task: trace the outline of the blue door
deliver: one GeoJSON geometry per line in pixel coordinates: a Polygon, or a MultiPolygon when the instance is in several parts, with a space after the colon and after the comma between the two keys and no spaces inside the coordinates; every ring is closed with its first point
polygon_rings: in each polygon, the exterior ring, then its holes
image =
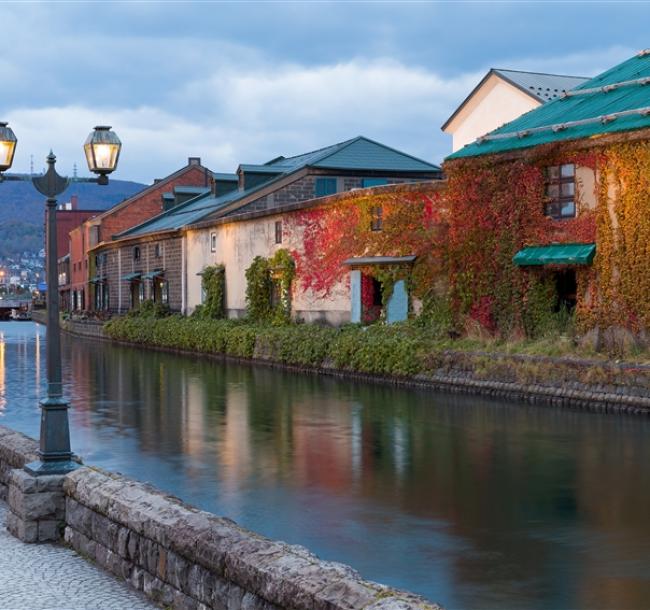
{"type": "Polygon", "coordinates": [[[392,294],[389,299],[386,309],[386,318],[388,323],[392,323],[407,320],[408,314],[408,296],[405,281],[403,280],[399,280],[394,285],[392,294]]]}

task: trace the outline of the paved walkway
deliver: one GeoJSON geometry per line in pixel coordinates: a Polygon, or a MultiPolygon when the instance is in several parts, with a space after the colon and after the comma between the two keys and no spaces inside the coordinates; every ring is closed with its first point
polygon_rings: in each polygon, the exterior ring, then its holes
{"type": "Polygon", "coordinates": [[[47,544],[34,545],[22,543],[9,534],[4,525],[7,511],[7,505],[0,501],[0,610],[161,610],[144,596],[84,559],[71,550],[62,546],[47,544]]]}

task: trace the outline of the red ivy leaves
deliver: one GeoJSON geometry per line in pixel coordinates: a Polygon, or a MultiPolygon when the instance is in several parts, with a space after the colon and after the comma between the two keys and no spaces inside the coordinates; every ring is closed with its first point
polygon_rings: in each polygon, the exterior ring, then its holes
{"type": "Polygon", "coordinates": [[[303,289],[310,289],[321,295],[328,295],[337,282],[345,278],[348,268],[342,264],[348,258],[363,256],[400,256],[413,254],[424,260],[428,260],[432,252],[440,249],[440,232],[435,229],[442,221],[442,212],[440,204],[439,185],[428,184],[415,191],[407,190],[359,197],[353,194],[325,206],[303,210],[296,213],[288,220],[296,234],[302,235],[303,246],[302,251],[293,253],[296,264],[296,273],[303,289]],[[383,227],[381,231],[371,231],[371,211],[378,206],[382,209],[383,227]]]}

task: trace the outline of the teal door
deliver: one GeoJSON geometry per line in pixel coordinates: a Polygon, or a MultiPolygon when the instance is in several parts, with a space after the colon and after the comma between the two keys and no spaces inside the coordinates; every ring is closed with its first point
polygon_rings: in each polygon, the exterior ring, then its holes
{"type": "Polygon", "coordinates": [[[408,296],[405,281],[403,280],[399,280],[394,285],[393,292],[387,304],[386,311],[386,318],[388,323],[392,323],[406,320],[408,316],[408,296]]]}

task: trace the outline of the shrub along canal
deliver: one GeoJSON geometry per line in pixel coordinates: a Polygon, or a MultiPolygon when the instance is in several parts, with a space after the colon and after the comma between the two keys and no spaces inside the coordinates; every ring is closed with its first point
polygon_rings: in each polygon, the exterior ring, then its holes
{"type": "MultiPolygon", "coordinates": [[[[137,349],[63,336],[65,391],[72,401],[71,424],[73,447],[87,462],[149,482],[204,509],[230,517],[242,525],[270,537],[304,545],[322,557],[348,563],[370,579],[419,592],[451,609],[508,608],[646,608],[650,591],[650,419],[586,413],[299,374],[137,349]]],[[[32,323],[0,322],[0,422],[37,438],[39,421],[38,399],[44,395],[45,361],[45,329],[32,323]]]]}

